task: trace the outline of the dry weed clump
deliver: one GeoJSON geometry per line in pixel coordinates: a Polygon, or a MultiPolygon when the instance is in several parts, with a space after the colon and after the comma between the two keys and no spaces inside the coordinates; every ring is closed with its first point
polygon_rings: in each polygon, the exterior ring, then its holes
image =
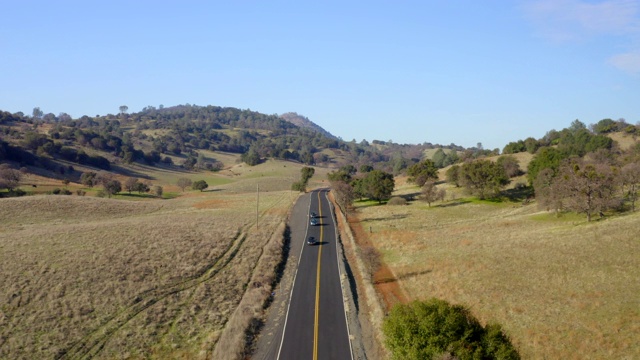
{"type": "MultiPolygon", "coordinates": [[[[285,225],[283,222],[271,235],[255,268],[247,290],[243,296],[241,301],[226,325],[213,353],[213,359],[229,360],[244,359],[249,353],[247,338],[255,334],[261,324],[264,306],[270,296],[276,277],[276,269],[282,260],[283,252],[283,244],[285,233],[285,225]]],[[[270,235],[260,233],[261,237],[270,235]]]]}
{"type": "Polygon", "coordinates": [[[359,217],[364,227],[373,231],[368,235],[409,295],[415,299],[439,298],[468,306],[482,322],[495,321],[501,323],[517,345],[523,358],[640,358],[640,348],[636,341],[640,333],[640,284],[637,280],[640,276],[640,243],[637,235],[640,231],[639,214],[632,214],[588,224],[582,219],[568,216],[557,219],[547,214],[538,214],[535,205],[523,206],[510,204],[470,203],[456,201],[430,208],[415,201],[399,213],[396,208],[382,206],[361,208],[359,217]]]}
{"type": "Polygon", "coordinates": [[[0,209],[0,298],[0,358],[71,358],[80,357],[115,358],[131,357],[182,358],[208,358],[229,318],[234,312],[244,294],[263,249],[262,238],[274,232],[282,221],[289,205],[280,194],[265,195],[260,202],[260,236],[250,234],[255,225],[255,200],[250,196],[238,194],[226,195],[227,208],[200,209],[192,205],[213,195],[205,193],[201,198],[146,202],[133,202],[84,197],[33,197],[3,200],[0,209]],[[253,200],[253,212],[245,211],[253,200]]]}

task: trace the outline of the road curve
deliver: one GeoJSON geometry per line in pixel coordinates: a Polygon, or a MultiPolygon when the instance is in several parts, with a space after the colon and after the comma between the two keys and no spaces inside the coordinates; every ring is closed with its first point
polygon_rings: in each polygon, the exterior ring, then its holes
{"type": "MultiPolygon", "coordinates": [[[[318,359],[352,359],[351,348],[346,319],[338,265],[337,250],[336,227],[327,196],[329,190],[316,190],[311,193],[309,211],[319,214],[319,226],[307,226],[305,238],[292,238],[291,241],[305,242],[309,236],[315,237],[320,243],[314,246],[304,245],[301,252],[285,322],[282,339],[277,358],[281,360],[318,359]]],[[[306,222],[310,221],[307,215],[306,222]]]]}

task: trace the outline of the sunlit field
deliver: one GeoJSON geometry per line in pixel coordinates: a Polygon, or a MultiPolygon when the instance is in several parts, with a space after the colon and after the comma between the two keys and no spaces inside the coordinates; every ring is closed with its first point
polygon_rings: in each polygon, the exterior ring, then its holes
{"type": "MultiPolygon", "coordinates": [[[[466,306],[483,322],[500,322],[513,339],[524,359],[574,359],[597,358],[633,359],[640,358],[640,346],[637,341],[640,335],[640,236],[640,212],[612,217],[590,223],[582,216],[566,214],[559,217],[538,210],[535,204],[479,202],[451,192],[446,202],[433,204],[429,208],[425,202],[416,201],[407,206],[377,206],[367,203],[360,204],[359,217],[364,228],[371,231],[369,235],[411,300],[435,297],[466,306]]],[[[417,192],[409,186],[403,189],[404,193],[417,192]]]]}
{"type": "MultiPolygon", "coordinates": [[[[185,174],[194,180],[205,179],[211,185],[204,192],[173,189],[175,180],[186,175],[156,169],[148,173],[153,182],[174,191],[177,197],[173,199],[129,196],[126,192],[109,199],[92,196],[91,188],[86,196],[38,195],[0,200],[0,358],[30,359],[43,358],[75,359],[93,356],[97,358],[210,358],[226,326],[233,326],[234,312],[247,290],[269,291],[278,260],[267,247],[271,238],[281,239],[287,212],[299,193],[289,191],[290,185],[282,176],[299,177],[300,164],[273,162],[249,169],[243,174],[207,173],[185,174]],[[271,175],[250,176],[260,166],[271,171],[271,175]]],[[[70,187],[82,187],[72,183],[70,187]]]]}

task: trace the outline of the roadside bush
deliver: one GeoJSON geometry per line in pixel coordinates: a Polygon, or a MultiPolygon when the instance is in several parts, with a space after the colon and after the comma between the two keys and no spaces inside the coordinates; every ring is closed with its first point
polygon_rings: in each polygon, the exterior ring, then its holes
{"type": "Polygon", "coordinates": [[[81,189],[77,189],[79,190],[76,190],[76,194],[79,196],[85,196],[86,193],[87,192],[81,189]]]}
{"type": "Polygon", "coordinates": [[[426,301],[415,301],[406,305],[396,305],[385,319],[383,325],[383,330],[386,345],[391,351],[393,359],[431,359],[438,357],[452,356],[460,360],[473,359],[521,359],[514,347],[499,325],[490,324],[484,327],[472,316],[468,310],[459,305],[452,305],[445,301],[434,298],[426,301]]]}

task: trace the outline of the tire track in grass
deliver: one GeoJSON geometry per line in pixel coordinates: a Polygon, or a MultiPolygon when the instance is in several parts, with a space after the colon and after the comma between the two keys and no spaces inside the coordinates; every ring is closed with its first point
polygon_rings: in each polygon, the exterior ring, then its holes
{"type": "MultiPolygon", "coordinates": [[[[174,294],[189,290],[193,290],[181,308],[179,314],[175,316],[169,330],[164,334],[163,338],[169,334],[175,326],[176,321],[192,301],[198,286],[212,279],[232,261],[241,248],[247,238],[247,233],[256,224],[255,220],[246,224],[238,233],[225,252],[209,267],[204,269],[193,277],[182,282],[146,291],[140,294],[130,301],[128,307],[107,320],[99,327],[56,357],[56,359],[85,359],[94,357],[102,350],[110,338],[118,331],[138,315],[162,300],[174,294]]],[[[283,201],[282,196],[263,208],[258,219],[264,218],[267,212],[283,201]]]]}
{"type": "MultiPolygon", "coordinates": [[[[168,328],[160,338],[159,343],[163,343],[168,336],[176,332],[176,327],[178,322],[193,303],[197,291],[197,287],[195,287],[188,297],[178,308],[176,315],[173,316],[168,328]]],[[[286,200],[284,197],[278,197],[259,212],[259,220],[264,219],[270,210],[274,208],[281,203],[286,200]]],[[[243,285],[245,292],[249,290],[249,283],[255,272],[255,270],[264,252],[264,248],[260,248],[260,252],[257,260],[252,268],[248,280],[243,285]]],[[[250,229],[254,227],[256,223],[255,220],[246,224],[243,228],[243,232],[248,233],[250,229]]],[[[222,323],[223,328],[229,320],[228,319],[222,323]]],[[[203,282],[197,285],[205,284],[203,282]]],[[[273,235],[272,232],[269,237],[273,235]]],[[[214,345],[217,343],[217,340],[214,345]]]]}
{"type": "Polygon", "coordinates": [[[105,323],[77,342],[61,353],[56,359],[83,359],[90,358],[97,355],[102,349],[106,343],[115,333],[138,315],[158,302],[174,294],[195,288],[202,283],[210,280],[216,276],[235,256],[239,251],[247,236],[243,228],[238,234],[224,253],[213,264],[198,275],[179,283],[145,291],[138,295],[129,302],[130,305],[117,314],[105,321],[105,323]]]}

